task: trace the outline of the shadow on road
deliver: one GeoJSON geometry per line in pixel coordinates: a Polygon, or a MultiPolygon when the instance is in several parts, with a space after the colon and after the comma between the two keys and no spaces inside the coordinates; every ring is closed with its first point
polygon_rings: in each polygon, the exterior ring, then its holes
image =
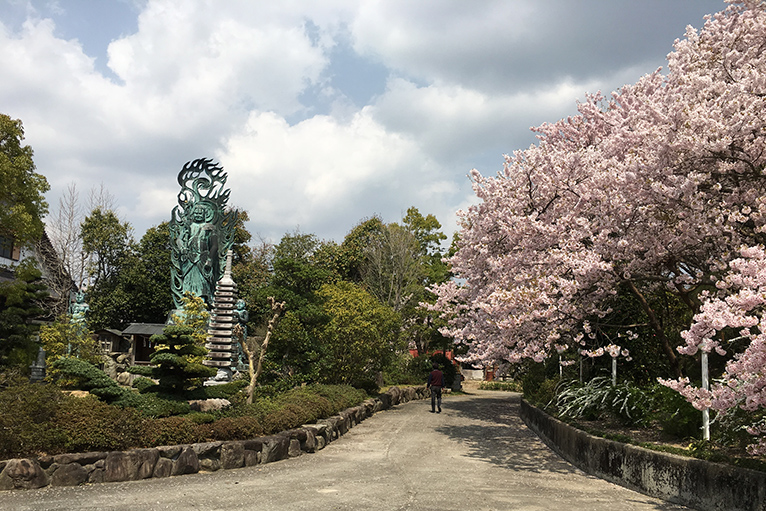
{"type": "MultiPolygon", "coordinates": [[[[434,430],[468,447],[468,455],[473,458],[489,462],[510,470],[521,472],[569,474],[580,473],[575,467],[558,456],[539,439],[535,433],[528,429],[519,416],[520,398],[519,394],[503,394],[496,397],[477,394],[469,394],[444,401],[444,410],[454,416],[456,425],[439,426],[434,430]]],[[[636,505],[649,505],[658,511],[675,511],[689,509],[669,502],[657,502],[650,498],[637,495],[637,498],[625,502],[636,505]]]]}
{"type": "Polygon", "coordinates": [[[534,433],[528,430],[519,416],[520,400],[519,396],[514,394],[506,394],[497,397],[471,396],[445,400],[445,410],[457,416],[456,423],[465,422],[465,425],[447,425],[435,428],[437,432],[444,434],[456,441],[465,444],[469,449],[470,456],[496,464],[508,469],[518,471],[572,473],[576,470],[546,447],[534,433]]]}

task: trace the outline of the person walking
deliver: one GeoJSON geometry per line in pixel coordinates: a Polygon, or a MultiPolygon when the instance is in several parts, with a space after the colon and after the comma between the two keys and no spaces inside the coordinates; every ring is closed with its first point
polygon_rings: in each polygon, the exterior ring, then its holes
{"type": "Polygon", "coordinates": [[[441,409],[442,389],[445,384],[444,376],[441,370],[438,369],[438,363],[433,363],[433,369],[428,377],[427,386],[431,391],[431,413],[441,413],[441,409]]]}

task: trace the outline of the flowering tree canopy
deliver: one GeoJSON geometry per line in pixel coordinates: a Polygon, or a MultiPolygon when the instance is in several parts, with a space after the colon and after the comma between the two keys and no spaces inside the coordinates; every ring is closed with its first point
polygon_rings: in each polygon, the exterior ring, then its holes
{"type": "Polygon", "coordinates": [[[578,105],[578,115],[534,128],[540,142],[506,157],[503,171],[491,178],[472,170],[471,177],[479,203],[459,213],[461,224],[459,250],[450,261],[453,271],[461,279],[435,287],[438,299],[433,308],[449,319],[449,335],[470,345],[468,358],[489,362],[515,362],[527,358],[541,361],[563,344],[585,348],[589,337],[582,324],[609,315],[611,302],[621,289],[634,295],[676,377],[682,376],[672,340],[667,337],[648,296],[660,289],[671,292],[694,313],[700,311],[700,290],[711,287],[738,254],[739,247],[763,244],[766,217],[766,10],[760,0],[731,1],[725,10],[709,17],[700,32],[690,27],[668,56],[667,74],[657,71],[611,94],[611,99],[595,93],[578,105]]]}

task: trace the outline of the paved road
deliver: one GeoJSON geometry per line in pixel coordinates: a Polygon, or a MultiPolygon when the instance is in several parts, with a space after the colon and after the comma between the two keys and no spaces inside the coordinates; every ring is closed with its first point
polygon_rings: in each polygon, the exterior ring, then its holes
{"type": "Polygon", "coordinates": [[[133,511],[166,509],[223,510],[409,510],[416,511],[531,510],[601,511],[642,510],[667,511],[687,509],[642,495],[585,474],[555,455],[518,418],[518,395],[473,391],[471,396],[447,396],[442,414],[430,414],[430,404],[422,401],[411,402],[373,416],[318,453],[256,467],[162,479],[26,491],[0,492],[0,510],[118,510],[133,511]]]}

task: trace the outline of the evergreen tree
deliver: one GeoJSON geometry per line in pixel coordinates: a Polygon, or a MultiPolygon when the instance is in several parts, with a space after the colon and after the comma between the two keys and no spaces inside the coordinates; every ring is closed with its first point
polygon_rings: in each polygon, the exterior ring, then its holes
{"type": "Polygon", "coordinates": [[[150,340],[159,347],[150,357],[151,367],[139,366],[134,366],[128,369],[131,373],[150,377],[159,381],[158,385],[149,388],[154,392],[178,396],[183,396],[184,392],[190,389],[198,384],[199,379],[213,376],[217,373],[215,369],[190,360],[196,357],[200,357],[206,354],[205,348],[198,345],[194,338],[192,328],[185,326],[169,325],[163,330],[163,334],[153,335],[150,340]]]}
{"type": "Polygon", "coordinates": [[[7,282],[0,282],[0,365],[14,365],[27,366],[35,359],[38,347],[33,336],[39,327],[31,321],[44,313],[39,303],[48,295],[42,279],[40,270],[36,268],[33,261],[26,259],[15,268],[15,280],[7,282]]]}

